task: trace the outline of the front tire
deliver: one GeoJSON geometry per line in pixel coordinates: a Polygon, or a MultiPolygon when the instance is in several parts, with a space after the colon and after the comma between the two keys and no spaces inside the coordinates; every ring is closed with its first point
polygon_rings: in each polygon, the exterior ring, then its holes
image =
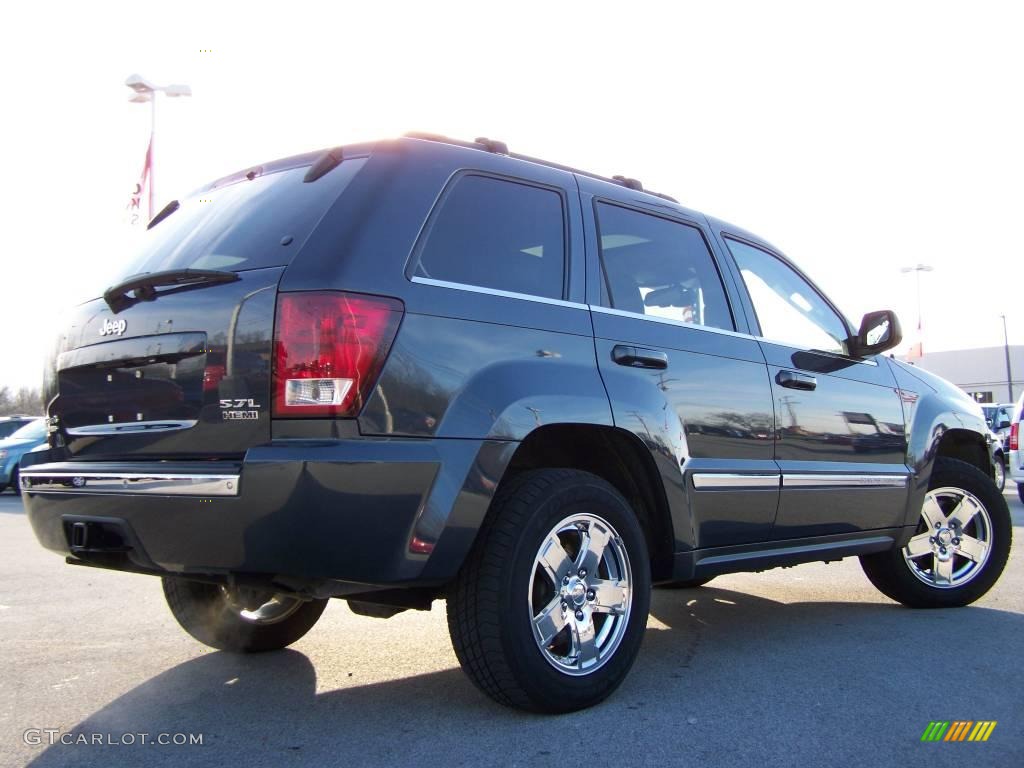
{"type": "Polygon", "coordinates": [[[1007,504],[989,477],[972,465],[957,460],[938,458],[922,508],[918,529],[905,547],[860,557],[861,564],[870,582],[885,595],[909,607],[920,608],[960,607],[975,602],[993,586],[1005,567],[1011,544],[1011,521],[1007,504]]]}
{"type": "Polygon", "coordinates": [[[494,499],[483,528],[448,597],[448,625],[455,652],[465,672],[479,689],[499,703],[537,712],[556,713],[579,710],[600,702],[619,686],[633,664],[644,636],[650,601],[650,566],[643,532],[627,501],[609,484],[591,473],[562,469],[527,471],[506,483],[494,499]]]}
{"type": "Polygon", "coordinates": [[[235,652],[262,652],[282,649],[304,636],[315,624],[326,607],[327,600],[304,600],[266,590],[201,583],[174,577],[164,577],[162,581],[165,597],[172,614],[184,630],[201,643],[220,650],[235,652]]]}

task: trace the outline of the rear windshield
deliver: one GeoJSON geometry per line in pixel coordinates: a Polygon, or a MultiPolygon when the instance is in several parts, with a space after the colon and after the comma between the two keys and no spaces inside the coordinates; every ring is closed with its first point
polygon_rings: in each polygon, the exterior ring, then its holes
{"type": "Polygon", "coordinates": [[[313,183],[302,182],[309,166],[289,169],[238,181],[216,189],[195,194],[181,201],[179,208],[146,232],[141,250],[131,264],[121,272],[121,277],[173,269],[189,268],[239,271],[288,264],[323,215],[365,163],[364,159],[348,160],[313,183]],[[286,247],[281,244],[285,238],[292,238],[286,247]]]}

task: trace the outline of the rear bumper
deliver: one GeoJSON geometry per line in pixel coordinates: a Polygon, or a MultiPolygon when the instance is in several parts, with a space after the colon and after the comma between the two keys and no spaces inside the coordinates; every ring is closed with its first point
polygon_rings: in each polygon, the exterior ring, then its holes
{"type": "Polygon", "coordinates": [[[64,462],[41,464],[21,469],[23,496],[32,528],[43,547],[84,562],[116,569],[201,576],[246,575],[293,585],[297,591],[344,594],[392,586],[442,584],[456,573],[474,537],[504,466],[508,444],[466,440],[359,439],[332,441],[284,441],[251,449],[242,462],[148,462],[144,463],[64,462]]]}

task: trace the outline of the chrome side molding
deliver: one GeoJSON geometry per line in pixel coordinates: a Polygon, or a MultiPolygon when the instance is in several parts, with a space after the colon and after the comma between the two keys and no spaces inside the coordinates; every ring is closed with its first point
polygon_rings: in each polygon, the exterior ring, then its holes
{"type": "Polygon", "coordinates": [[[694,473],[692,477],[693,485],[696,490],[744,490],[767,489],[778,489],[780,485],[780,474],[739,474],[717,473],[694,473]]]}
{"type": "Polygon", "coordinates": [[[747,474],[729,473],[701,472],[692,474],[692,482],[695,490],[745,490],[768,489],[791,488],[804,489],[813,488],[828,489],[855,488],[905,488],[908,481],[908,475],[886,474],[818,474],[756,473],[747,474]]]}
{"type": "Polygon", "coordinates": [[[783,474],[783,488],[857,488],[868,487],[891,488],[905,488],[908,480],[908,475],[882,474],[783,474]]]}
{"type": "Polygon", "coordinates": [[[239,474],[182,474],[120,473],[53,471],[28,467],[20,472],[20,482],[23,493],[100,494],[170,496],[227,497],[239,495],[239,474]]]}

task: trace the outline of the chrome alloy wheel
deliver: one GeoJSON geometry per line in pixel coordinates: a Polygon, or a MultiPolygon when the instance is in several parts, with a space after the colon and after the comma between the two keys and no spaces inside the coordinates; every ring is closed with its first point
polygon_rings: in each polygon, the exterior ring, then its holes
{"type": "Polygon", "coordinates": [[[993,476],[996,487],[1001,491],[1003,491],[1005,487],[1005,466],[1001,458],[997,458],[993,465],[993,476]]]}
{"type": "Polygon", "coordinates": [[[244,587],[234,587],[220,586],[221,593],[228,607],[237,612],[246,621],[261,625],[275,624],[287,618],[296,612],[302,604],[303,600],[267,590],[244,587]]]}
{"type": "Polygon", "coordinates": [[[903,549],[903,556],[912,573],[920,580],[929,586],[941,589],[961,587],[975,578],[983,570],[992,546],[993,527],[989,513],[979,499],[963,489],[952,487],[941,487],[928,492],[922,506],[921,520],[915,535],[903,549]]]}
{"type": "Polygon", "coordinates": [[[625,546],[621,538],[609,523],[596,515],[576,514],[563,520],[554,527],[543,541],[535,558],[530,584],[529,605],[533,636],[546,661],[561,672],[576,676],[589,675],[611,659],[625,634],[632,605],[632,574],[625,546]]]}

